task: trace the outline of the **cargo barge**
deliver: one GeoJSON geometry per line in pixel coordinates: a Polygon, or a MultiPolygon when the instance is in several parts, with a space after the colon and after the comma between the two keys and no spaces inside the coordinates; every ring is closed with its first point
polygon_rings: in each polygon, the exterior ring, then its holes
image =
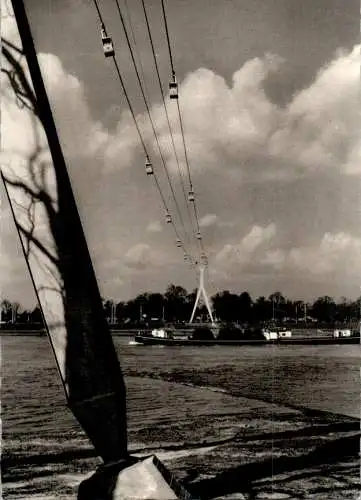
{"type": "Polygon", "coordinates": [[[180,335],[176,330],[170,329],[157,329],[150,331],[139,331],[134,340],[137,344],[148,345],[177,346],[217,346],[221,345],[225,346],[230,345],[235,346],[254,345],[252,346],[275,345],[322,345],[345,344],[360,344],[360,336],[359,332],[353,334],[349,331],[341,330],[335,330],[332,335],[302,336],[304,337],[293,336],[289,330],[276,332],[270,332],[264,329],[257,337],[227,339],[214,336],[211,338],[200,338],[190,335],[180,335]]]}

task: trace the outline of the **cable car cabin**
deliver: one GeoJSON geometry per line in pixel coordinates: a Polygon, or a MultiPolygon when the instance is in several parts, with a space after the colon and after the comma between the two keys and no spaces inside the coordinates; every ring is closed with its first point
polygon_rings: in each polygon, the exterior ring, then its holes
{"type": "Polygon", "coordinates": [[[154,173],[153,170],[152,164],[148,159],[145,164],[145,168],[147,176],[148,175],[152,175],[154,173]]]}
{"type": "Polygon", "coordinates": [[[188,259],[188,258],[187,254],[184,254],[184,260],[187,261],[188,259]]]}
{"type": "Polygon", "coordinates": [[[181,239],[180,241],[179,238],[176,242],[177,247],[181,247],[182,245],[181,239]]]}
{"type": "Polygon", "coordinates": [[[178,84],[177,84],[175,75],[173,75],[173,80],[169,83],[170,99],[178,99],[178,84]]]}
{"type": "Polygon", "coordinates": [[[166,217],[166,223],[172,223],[172,218],[170,214],[167,214],[166,217]]]}
{"type": "Polygon", "coordinates": [[[188,201],[190,202],[194,202],[195,200],[195,198],[194,191],[190,190],[192,191],[189,191],[188,196],[188,201]]]}
{"type": "Polygon", "coordinates": [[[203,239],[202,238],[201,233],[199,232],[196,233],[196,238],[199,240],[203,239]]]}
{"type": "Polygon", "coordinates": [[[110,57],[114,56],[114,48],[112,40],[106,33],[105,29],[103,27],[101,30],[101,35],[103,47],[103,49],[105,57],[110,57]]]}

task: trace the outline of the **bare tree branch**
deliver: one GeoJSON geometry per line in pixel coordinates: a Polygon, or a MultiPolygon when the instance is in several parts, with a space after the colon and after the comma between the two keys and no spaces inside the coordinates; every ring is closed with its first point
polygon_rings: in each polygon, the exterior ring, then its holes
{"type": "Polygon", "coordinates": [[[56,256],[52,255],[50,251],[35,237],[31,234],[29,230],[26,229],[17,222],[16,223],[16,224],[19,230],[23,236],[31,241],[40,251],[44,253],[47,257],[55,266],[59,266],[59,261],[56,256]]]}
{"type": "Polygon", "coordinates": [[[34,191],[27,185],[22,181],[18,180],[11,180],[8,178],[3,174],[2,175],[4,182],[12,187],[17,188],[19,188],[32,197],[32,198],[41,200],[40,199],[40,193],[38,193],[34,191]]]}
{"type": "Polygon", "coordinates": [[[32,252],[31,256],[35,259],[40,269],[46,274],[47,274],[51,275],[54,280],[57,287],[56,289],[54,284],[54,291],[57,291],[62,297],[64,296],[62,283],[59,281],[59,277],[55,275],[54,270],[54,266],[53,268],[48,265],[43,261],[42,261],[37,253],[38,252],[32,252]]]}
{"type": "MultiPolygon", "coordinates": [[[[3,44],[2,48],[2,52],[5,58],[13,69],[13,71],[1,70],[6,73],[8,77],[16,95],[18,94],[17,90],[21,89],[21,95],[26,97],[29,101],[31,105],[30,108],[40,119],[39,112],[37,104],[37,100],[29,83],[26,77],[23,69],[19,61],[17,61],[8,48],[3,44]],[[14,72],[18,78],[20,83],[15,82],[13,76],[14,72]]],[[[4,40],[2,37],[2,41],[4,40]]]]}
{"type": "Polygon", "coordinates": [[[28,210],[28,206],[25,206],[19,202],[15,199],[11,200],[13,201],[14,205],[18,206],[16,207],[18,208],[24,212],[27,212],[28,210]]]}

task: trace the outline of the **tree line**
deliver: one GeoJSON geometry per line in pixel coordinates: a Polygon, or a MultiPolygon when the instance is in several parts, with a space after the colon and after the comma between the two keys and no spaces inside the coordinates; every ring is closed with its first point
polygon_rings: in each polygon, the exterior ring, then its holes
{"type": "MultiPolygon", "coordinates": [[[[280,292],[276,292],[266,297],[261,295],[254,300],[246,290],[239,294],[224,290],[212,296],[211,301],[215,318],[224,323],[235,323],[252,325],[272,323],[297,325],[301,326],[314,324],[327,326],[337,324],[348,324],[357,322],[360,318],[361,299],[351,300],[344,297],[337,301],[327,295],[319,297],[312,302],[307,302],[289,299],[280,292]]],[[[196,298],[196,289],[189,293],[181,286],[170,283],[164,294],[158,293],[142,293],[127,302],[104,299],[103,304],[104,310],[109,322],[121,327],[137,326],[148,322],[152,319],[181,324],[189,321],[196,298]]],[[[38,306],[31,310],[23,309],[20,304],[11,302],[5,299],[1,303],[1,318],[3,324],[42,325],[42,316],[38,306]]],[[[208,321],[207,309],[201,305],[196,314],[196,321],[208,321]]]]}

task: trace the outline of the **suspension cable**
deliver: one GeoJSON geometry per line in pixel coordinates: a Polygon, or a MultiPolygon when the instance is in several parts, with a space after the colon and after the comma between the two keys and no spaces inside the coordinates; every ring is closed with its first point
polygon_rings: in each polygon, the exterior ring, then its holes
{"type": "Polygon", "coordinates": [[[136,38],[131,18],[130,10],[128,6],[128,1],[124,0],[124,3],[127,20],[129,26],[133,44],[135,49],[135,54],[137,57],[139,68],[140,74],[142,78],[143,82],[143,86],[147,94],[149,95],[149,92],[146,83],[145,74],[142,62],[138,48],[137,41],[136,43],[136,38]]]}
{"type": "Polygon", "coordinates": [[[168,24],[167,22],[165,9],[164,0],[161,0],[163,16],[165,26],[167,42],[168,46],[169,55],[170,59],[170,63],[172,72],[172,74],[175,74],[174,66],[173,61],[172,53],[168,28],[168,24]]]}
{"type": "Polygon", "coordinates": [[[156,142],[159,153],[172,195],[176,208],[177,213],[182,227],[185,234],[187,234],[185,226],[179,205],[175,193],[173,185],[171,181],[169,173],[160,145],[151,112],[147,101],[134,56],[133,50],[130,41],[127,30],[118,0],[115,0],[117,8],[122,25],[125,35],[128,47],[136,74],[138,82],[149,119],[153,132],[156,142]]]}
{"type": "MultiPolygon", "coordinates": [[[[123,79],[121,75],[118,63],[114,52],[112,57],[121,86],[123,92],[127,102],[133,120],[141,143],[143,149],[147,160],[149,160],[149,156],[147,148],[136,118],[130,99],[125,87],[123,79]]],[[[169,210],[162,191],[157,177],[155,172],[153,172],[153,175],[157,189],[161,198],[163,205],[167,214],[169,214],[169,210]]],[[[97,2],[97,0],[93,0],[95,6],[103,29],[105,30],[105,25],[99,8],[97,2]]],[[[181,241],[179,234],[174,221],[171,217],[171,223],[174,229],[177,238],[181,241]]],[[[181,247],[186,255],[190,255],[184,243],[181,242],[181,247]]]]}
{"type": "Polygon", "coordinates": [[[122,89],[125,97],[132,116],[135,125],[142,145],[146,158],[150,158],[149,157],[145,143],[144,139],[141,132],[137,121],[135,115],[134,111],[127,92],[124,83],[123,79],[121,75],[118,63],[114,55],[113,58],[115,66],[122,89]]]}
{"type": "Polygon", "coordinates": [[[162,86],[156,55],[152,36],[150,27],[149,20],[144,0],[141,0],[144,14],[150,43],[159,86],[162,99],[163,106],[165,113],[168,127],[170,134],[173,149],[176,161],[178,171],[181,183],[182,189],[186,204],[187,211],[190,223],[193,231],[193,225],[190,211],[189,206],[187,202],[187,197],[185,185],[176,148],[167,107],[165,101],[165,95],[162,86]]]}
{"type": "MultiPolygon", "coordinates": [[[[185,198],[187,212],[191,227],[193,232],[193,223],[192,218],[187,200],[186,190],[185,185],[180,167],[180,163],[175,144],[174,137],[171,127],[169,115],[165,101],[165,95],[163,91],[157,60],[156,58],[153,40],[151,33],[148,17],[144,1],[142,0],[144,14],[147,25],[148,33],[149,38],[152,50],[153,58],[156,70],[161,95],[171,139],[173,149],[181,182],[183,194],[185,198]]],[[[145,93],[149,95],[149,92],[147,88],[142,61],[138,48],[132,22],[131,15],[128,5],[128,1],[124,0],[125,12],[131,35],[140,75],[143,81],[143,88],[145,89],[145,93]]],[[[186,232],[186,236],[189,244],[191,246],[191,240],[186,232]]],[[[191,261],[191,268],[196,265],[191,261]]]]}
{"type": "Polygon", "coordinates": [[[104,25],[104,24],[101,12],[99,7],[98,4],[97,0],[93,0],[93,2],[96,8],[99,19],[102,25],[104,25]]]}
{"type": "MultiPolygon", "coordinates": [[[[193,193],[193,185],[191,177],[190,168],[187,149],[185,139],[184,129],[181,110],[180,108],[179,99],[177,99],[177,107],[180,125],[180,127],[183,145],[186,165],[187,167],[188,178],[190,189],[193,193]]],[[[173,59],[168,26],[167,18],[165,8],[164,0],[161,0],[163,16],[166,34],[169,55],[171,68],[173,77],[175,75],[175,69],[173,59]]],[[[200,235],[200,229],[198,217],[198,213],[196,205],[196,201],[195,198],[192,202],[194,211],[194,215],[197,231],[200,235]]],[[[204,244],[200,238],[199,241],[200,250],[205,254],[204,244]]]]}

